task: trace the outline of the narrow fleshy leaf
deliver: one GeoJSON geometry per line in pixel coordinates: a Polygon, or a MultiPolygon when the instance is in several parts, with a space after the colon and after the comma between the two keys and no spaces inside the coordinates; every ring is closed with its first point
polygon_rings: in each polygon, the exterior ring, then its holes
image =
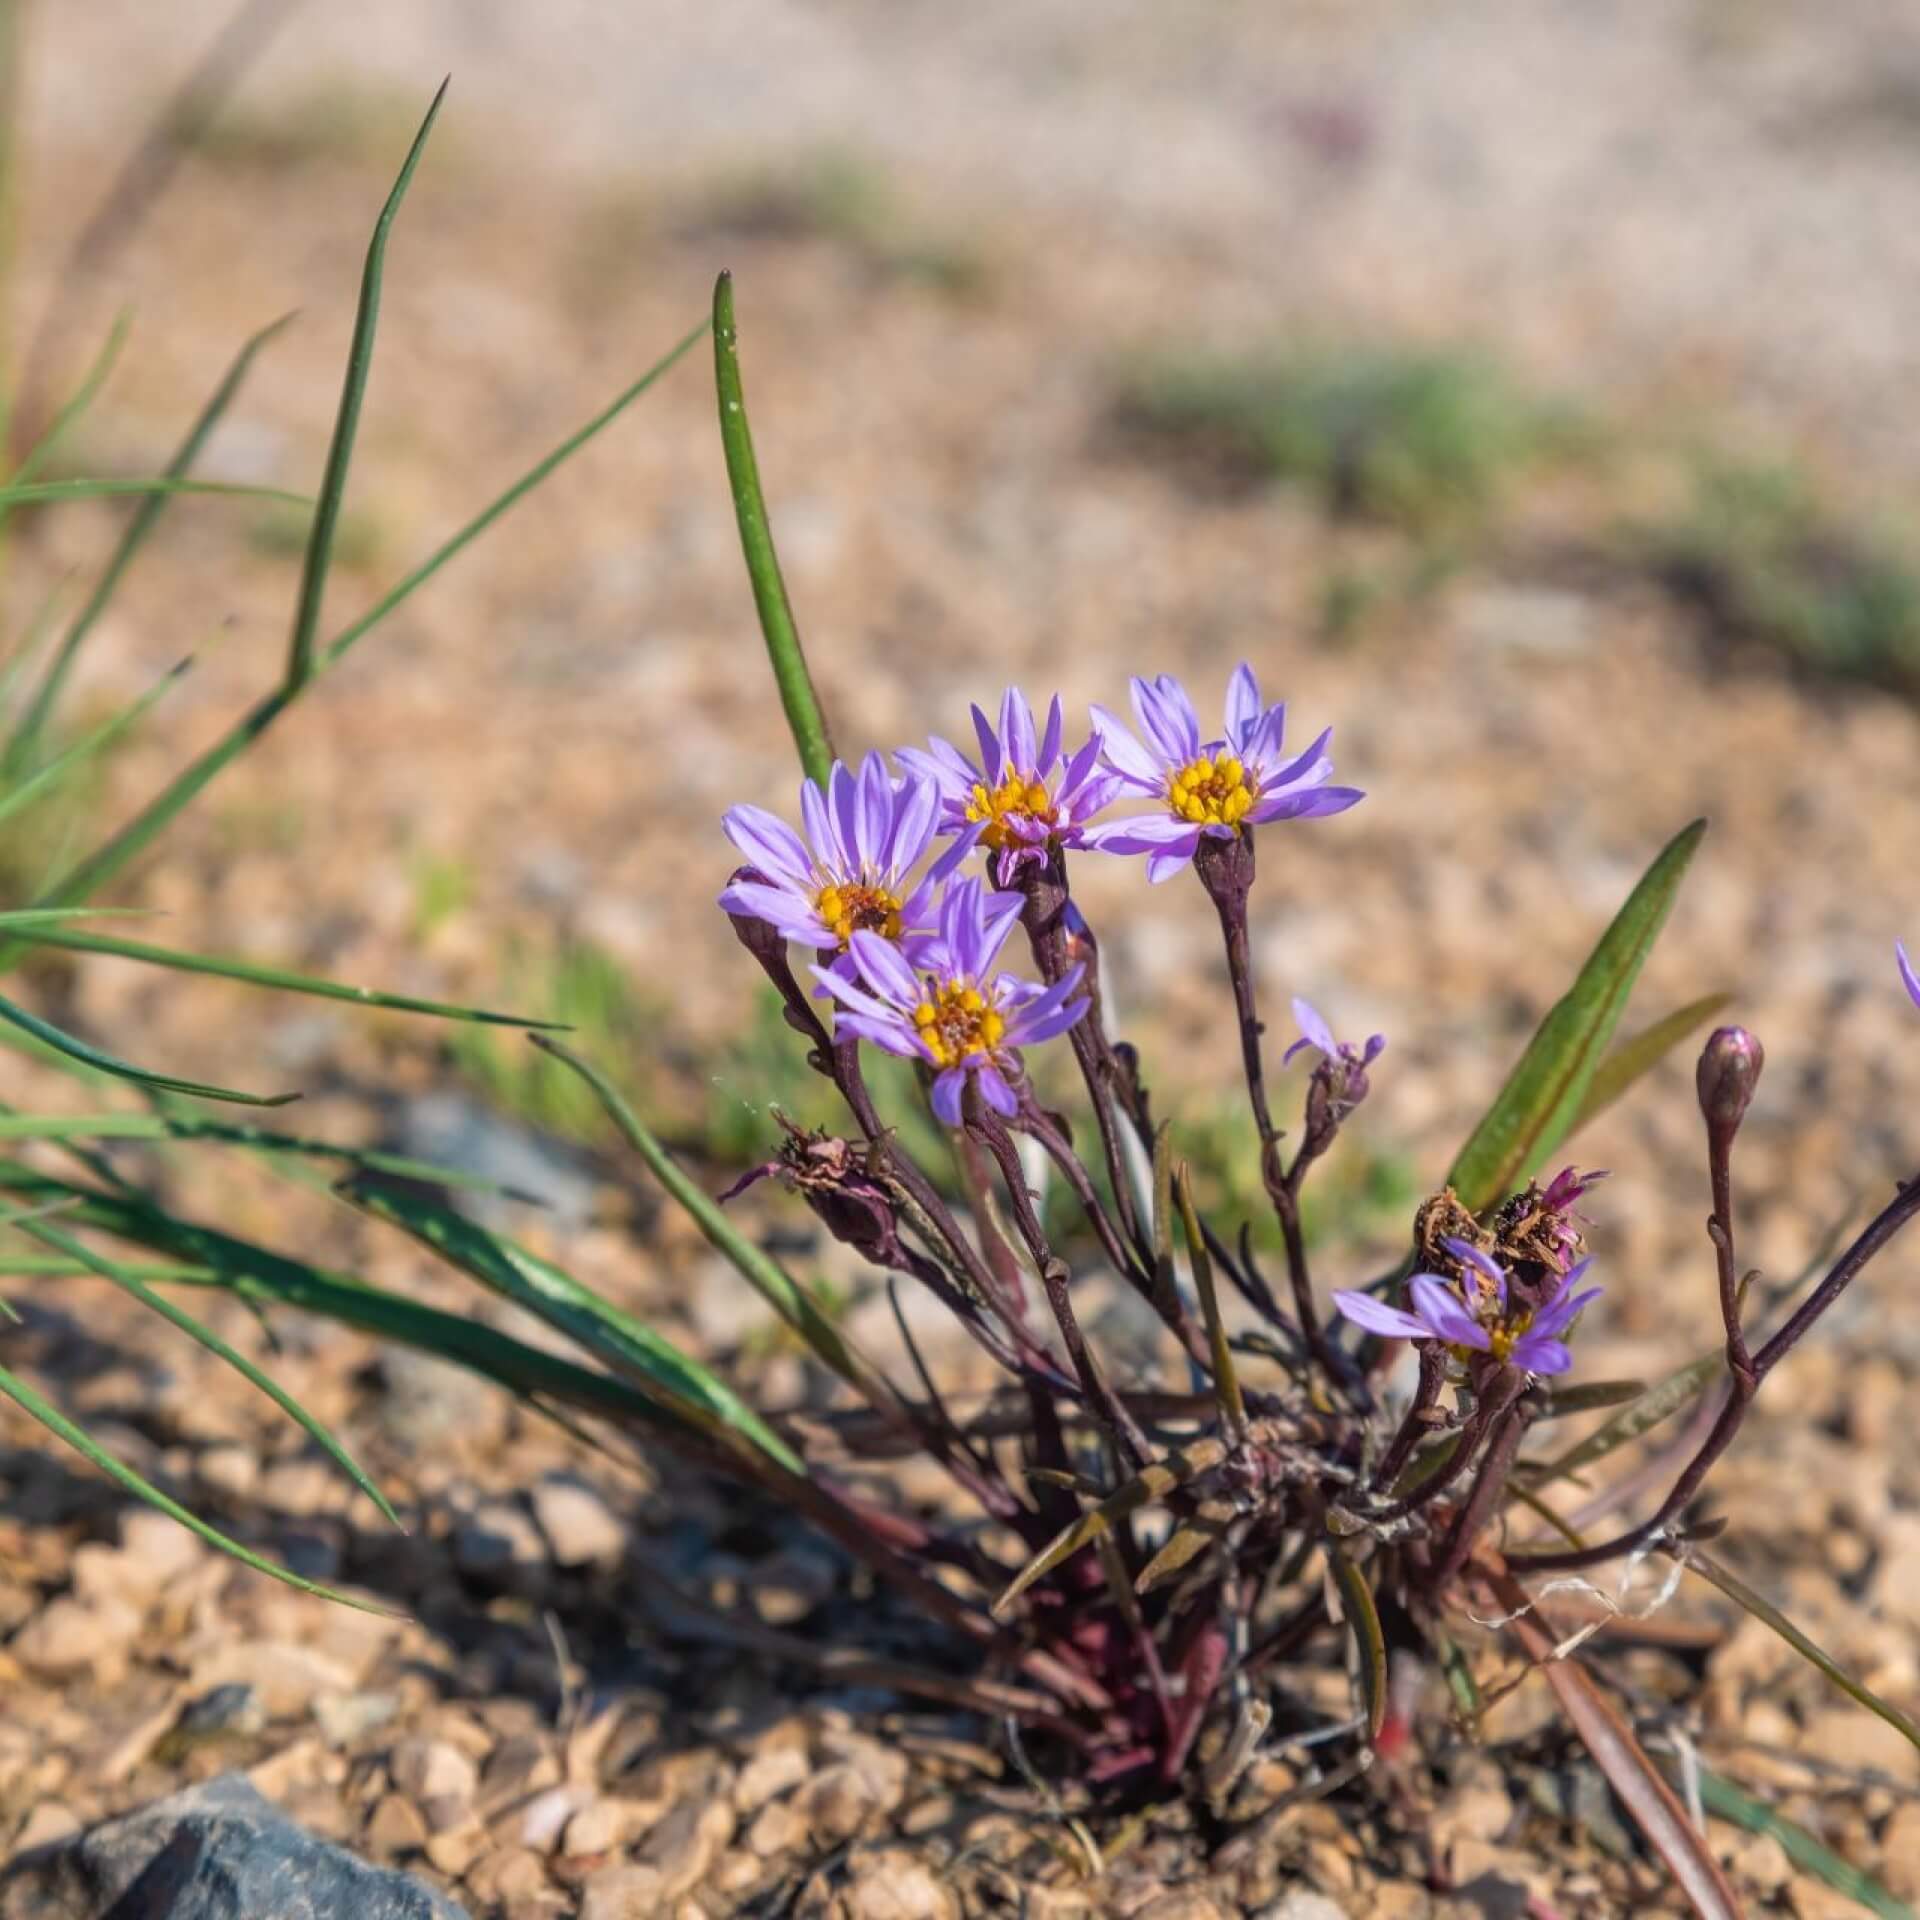
{"type": "Polygon", "coordinates": [[[1218,1511],[1210,1512],[1204,1509],[1191,1520],[1180,1523],[1135,1579],[1133,1592],[1140,1597],[1148,1595],[1217,1542],[1225,1531],[1225,1521],[1232,1517],[1232,1509],[1222,1506],[1218,1511]]]}
{"type": "MultiPolygon", "coordinates": [[[[61,781],[83,763],[106,748],[143,718],[153,705],[181,680],[190,663],[182,660],[148,692],[28,776],[10,785],[0,799],[0,822],[56,789],[61,781]]],[[[32,735],[28,736],[23,755],[30,750],[32,735]]],[[[9,926],[20,924],[15,918],[6,920],[9,926]]]]}
{"type": "Polygon", "coordinates": [[[0,996],[0,1018],[62,1054],[108,1074],[143,1085],[231,1103],[263,1107],[277,1107],[298,1099],[299,1095],[260,1096],[142,1070],[88,1045],[0,996]]]}
{"type": "Polygon", "coordinates": [[[1388,1676],[1384,1636],[1374,1596],[1362,1570],[1342,1548],[1330,1544],[1327,1559],[1347,1623],[1356,1642],[1363,1703],[1370,1740],[1378,1737],[1384,1725],[1389,1703],[1388,1676]]]}
{"type": "Polygon", "coordinates": [[[1733,995],[1723,991],[1696,999],[1627,1039],[1608,1053],[1597,1068],[1566,1134],[1570,1138],[1613,1104],[1685,1038],[1715,1016],[1731,1002],[1733,995]]]}
{"type": "Polygon", "coordinates": [[[341,396],[308,541],[293,621],[286,684],[290,690],[303,686],[315,672],[314,652],[320,613],[375,344],[386,251],[392,226],[407,193],[450,83],[441,81],[373,228],[365,261],[341,396]]]}
{"type": "Polygon", "coordinates": [[[1561,1388],[1550,1388],[1535,1418],[1535,1423],[1632,1403],[1649,1392],[1648,1383],[1639,1380],[1585,1382],[1561,1388]]]}
{"type": "Polygon", "coordinates": [[[1209,1251],[1202,1236],[1192,1198],[1190,1168],[1182,1161],[1174,1180],[1177,1199],[1188,1249],[1188,1257],[1210,1344],[1214,1387],[1225,1423],[1236,1436],[1244,1436],[1247,1430],[1247,1414],[1224,1324],[1220,1313],[1209,1251]]]}
{"type": "Polygon", "coordinates": [[[1854,1678],[1773,1605],[1720,1562],[1697,1547],[1687,1547],[1682,1557],[1685,1565],[1771,1629],[1818,1669],[1834,1686],[1896,1730],[1920,1750],[1920,1726],[1854,1678]]]}
{"type": "Polygon", "coordinates": [[[1507,1195],[1565,1139],[1582,1105],[1642,966],[1666,918],[1687,867],[1705,831],[1705,821],[1696,821],[1673,839],[1652,864],[1594,950],[1569,993],[1548,1014],[1481,1123],[1461,1151],[1446,1179],[1464,1207],[1477,1214],[1507,1195]]]}
{"type": "Polygon", "coordinates": [[[829,731],[805,659],[778,560],[761,485],[746,409],[739,360],[731,274],[723,272],[715,283],[713,325],[721,436],[744,554],[758,616],[783,708],[804,772],[824,789],[834,757],[829,731]]]}
{"type": "Polygon", "coordinates": [[[1492,1583],[1510,1617],[1504,1626],[1542,1671],[1568,1721],[1651,1846],[1657,1851],[1702,1920],[1744,1920],[1740,1904],[1704,1837],[1694,1827],[1663,1775],[1577,1659],[1555,1657],[1556,1639],[1534,1611],[1523,1587],[1509,1575],[1498,1575],[1492,1583]]]}
{"type": "Polygon", "coordinates": [[[248,961],[195,954],[56,926],[43,926],[27,929],[22,936],[26,942],[125,958],[150,966],[222,978],[275,990],[349,1002],[359,1006],[483,1024],[565,1031],[561,1024],[346,984],[248,961]]]}
{"type": "MultiPolygon", "coordinates": [[[[736,1227],[720,1206],[687,1176],[602,1072],[564,1046],[536,1036],[534,1044],[582,1077],[630,1147],[708,1239],[828,1368],[871,1395],[881,1380],[875,1364],[856,1350],[814,1299],[782,1267],[736,1227]]],[[[891,1390],[880,1389],[880,1398],[892,1398],[891,1390]]]]}
{"type": "Polygon", "coordinates": [[[1701,1802],[1706,1811],[1754,1833],[1773,1836],[1794,1865],[1814,1875],[1882,1920],[1915,1920],[1914,1909],[1854,1865],[1832,1851],[1806,1829],[1707,1768],[1696,1770],[1701,1802]]]}
{"type": "Polygon", "coordinates": [[[326,1598],[363,1611],[386,1614],[391,1612],[359,1597],[304,1578],[256,1553],[199,1518],[93,1440],[85,1430],[44,1399],[18,1375],[0,1365],[0,1392],[130,1493],[174,1519],[218,1551],[294,1589],[326,1598]]]}
{"type": "Polygon", "coordinates": [[[451,1210],[412,1192],[353,1179],[338,1188],[344,1197],[374,1217],[400,1227],[459,1270],[558,1329],[588,1353],[704,1430],[760,1451],[790,1473],[805,1478],[805,1466],[789,1446],[720,1379],[632,1315],[600,1297],[562,1269],[451,1210]]]}
{"type": "MultiPolygon", "coordinates": [[[[164,489],[149,496],[131,518],[91,593],[68,627],[57,652],[8,744],[9,764],[31,764],[36,744],[54,711],[81,646],[114,597],[135,557],[147,540],[174,495],[164,489]]],[[[259,331],[246,342],[169,463],[163,478],[183,481],[242,386],[256,356],[294,318],[290,313],[259,331]]]]}
{"type": "Polygon", "coordinates": [[[402,1525],[383,1492],[331,1431],[258,1366],[202,1322],[157,1291],[131,1271],[48,1222],[24,1221],[13,1223],[24,1232],[115,1284],[238,1372],[300,1426],[395,1528],[402,1525]]]}
{"type": "Polygon", "coordinates": [[[1534,1491],[1576,1473],[1643,1435],[1698,1397],[1724,1368],[1724,1351],[1717,1349],[1699,1357],[1660,1380],[1575,1446],[1548,1462],[1520,1461],[1515,1471],[1525,1473],[1534,1491]]]}

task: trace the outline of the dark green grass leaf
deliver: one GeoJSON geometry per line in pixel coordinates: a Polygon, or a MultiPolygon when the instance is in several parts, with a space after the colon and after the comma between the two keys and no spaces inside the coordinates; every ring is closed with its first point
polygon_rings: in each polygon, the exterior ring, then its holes
{"type": "Polygon", "coordinates": [[[329,567],[374,348],[387,245],[392,225],[404,200],[451,81],[444,79],[429,107],[374,226],[367,253],[341,397],[310,534],[294,616],[286,684],[291,691],[302,687],[315,672],[314,648],[329,567]]]}
{"type": "Polygon", "coordinates": [[[13,1025],[62,1054],[105,1073],[149,1087],[244,1105],[271,1107],[284,1105],[300,1098],[299,1094],[261,1096],[145,1071],[88,1045],[0,996],[0,1019],[13,1025]]]}
{"type": "Polygon", "coordinates": [[[1447,1180],[1464,1206],[1477,1214],[1509,1194],[1566,1136],[1575,1121],[1642,966],[1666,918],[1685,872],[1707,825],[1697,820],[1673,839],[1652,864],[1598,944],[1570,991],[1548,1014],[1488,1112],[1455,1161],[1447,1180]]]}
{"type": "Polygon", "coordinates": [[[1914,1920],[1914,1910],[1860,1870],[1828,1848],[1809,1831],[1706,1768],[1697,1771],[1702,1805],[1708,1812],[1735,1823],[1750,1832],[1774,1836],[1791,1861],[1884,1920],[1914,1920]]]}
{"type": "Polygon", "coordinates": [[[276,990],[345,1001],[365,1007],[407,1012],[453,1020],[521,1028],[558,1028],[559,1023],[476,1009],[344,984],[251,962],[198,955],[45,925],[23,929],[20,936],[25,942],[120,957],[157,967],[228,979],[276,990]]]}
{"type": "Polygon", "coordinates": [[[4,522],[10,507],[89,409],[117,362],[131,327],[131,313],[123,310],[115,319],[107,339],[73,396],[61,406],[38,441],[28,449],[8,478],[9,484],[0,488],[0,524],[4,522]]]}
{"type": "Polygon", "coordinates": [[[398,1528],[402,1524],[381,1490],[331,1431],[261,1369],[201,1321],[158,1292],[130,1270],[100,1254],[61,1229],[41,1220],[14,1223],[24,1232],[115,1284],[238,1372],[300,1426],[370,1500],[388,1522],[398,1528]]]}
{"type": "Polygon", "coordinates": [[[828,728],[805,659],[780,567],[764,500],[745,404],[739,360],[731,274],[722,272],[717,281],[712,309],[721,436],[743,549],[757,611],[779,694],[804,772],[824,789],[834,757],[828,728]]]}
{"type": "Polygon", "coordinates": [[[560,1268],[442,1205],[411,1192],[352,1179],[339,1188],[343,1196],[375,1218],[400,1227],[454,1267],[558,1329],[587,1352],[702,1430],[762,1452],[795,1476],[806,1474],[803,1462],[724,1382],[632,1315],[604,1299],[560,1268]]]}

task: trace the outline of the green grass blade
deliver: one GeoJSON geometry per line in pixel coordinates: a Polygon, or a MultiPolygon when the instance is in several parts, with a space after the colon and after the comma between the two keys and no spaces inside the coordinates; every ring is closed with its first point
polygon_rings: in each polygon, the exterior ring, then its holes
{"type": "Polygon", "coordinates": [[[1819,1841],[1812,1833],[1709,1769],[1696,1770],[1702,1805],[1709,1812],[1754,1833],[1772,1835],[1795,1865],[1814,1875],[1882,1920],[1915,1920],[1913,1908],[1819,1841]]]}
{"type": "Polygon", "coordinates": [[[1695,1546],[1683,1549],[1682,1563],[1768,1627],[1821,1672],[1831,1684],[1900,1733],[1911,1744],[1920,1750],[1920,1726],[1850,1675],[1778,1609],[1721,1563],[1695,1546]]]}
{"type": "Polygon", "coordinates": [[[0,1019],[12,1024],[54,1050],[99,1071],[146,1086],[250,1106],[276,1107],[298,1099],[300,1095],[261,1096],[145,1071],[77,1039],[0,996],[0,1019]]]}
{"type": "Polygon", "coordinates": [[[1569,1138],[1621,1097],[1639,1079],[1661,1061],[1682,1039],[1721,1011],[1732,999],[1731,993],[1721,992],[1700,997],[1632,1036],[1609,1053],[1596,1070],[1568,1131],[1569,1138]]]}
{"type": "Polygon", "coordinates": [[[0,931],[7,931],[46,927],[81,918],[105,918],[152,917],[159,909],[127,908],[75,907],[71,908],[23,908],[0,911],[0,931]]]}
{"type": "Polygon", "coordinates": [[[564,1030],[558,1022],[528,1018],[354,986],[245,961],[199,955],[50,926],[25,929],[21,936],[24,942],[121,957],[152,966],[228,979],[276,990],[350,1002],[363,1007],[413,1013],[466,1022],[514,1027],[564,1030]]]}
{"type": "Polygon", "coordinates": [[[806,662],[779,565],[765,504],[746,409],[739,360],[731,274],[723,272],[715,283],[713,325],[721,436],[745,560],[759,619],[782,704],[804,772],[824,789],[834,757],[829,731],[806,662]]]}
{"type": "Polygon", "coordinates": [[[1566,1137],[1582,1104],[1642,966],[1666,918],[1685,872],[1707,825],[1698,820],[1674,838],[1652,864],[1594,950],[1569,993],[1548,1014],[1489,1111],[1461,1151],[1446,1179],[1463,1205],[1477,1214],[1507,1195],[1566,1137]]]}
{"type": "Polygon", "coordinates": [[[387,1614],[390,1610],[299,1576],[256,1553],[199,1518],[95,1442],[87,1432],[39,1395],[19,1376],[0,1365],[0,1392],[130,1493],[174,1519],[222,1553],[294,1589],[323,1597],[362,1611],[387,1614]]]}
{"type": "MultiPolygon", "coordinates": [[[[50,1255],[11,1254],[0,1249],[0,1276],[30,1278],[75,1278],[94,1273],[93,1267],[83,1261],[50,1255]]],[[[177,1262],[121,1263],[124,1271],[149,1284],[216,1284],[218,1280],[215,1270],[207,1266],[177,1262]]]]}
{"type": "Polygon", "coordinates": [[[444,1206],[404,1190],[349,1179],[338,1191],[370,1215],[402,1229],[456,1268],[559,1330],[583,1349],[705,1431],[756,1448],[794,1475],[805,1476],[802,1460],[724,1383],[638,1319],[602,1298],[560,1268],[444,1206]]]}
{"type": "MultiPolygon", "coordinates": [[[[152,706],[177,684],[191,663],[184,661],[171,670],[155,687],[62,753],[0,795],[0,822],[6,819],[56,788],[60,781],[90,757],[102,751],[142,719],[152,706]]],[[[19,766],[26,765],[33,735],[26,735],[19,766]]]]}
{"type": "MultiPolygon", "coordinates": [[[[174,496],[162,490],[149,496],[131,518],[91,594],[68,627],[58,651],[10,741],[7,754],[8,764],[30,763],[36,745],[57,704],[80,647],[116,593],[128,569],[174,496]]],[[[291,313],[260,330],[247,341],[176,452],[163,477],[185,480],[212,432],[240,390],[257,354],[293,320],[291,313]]]]}
{"type": "Polygon", "coordinates": [[[188,494],[255,499],[305,507],[311,504],[310,497],[293,491],[259,484],[203,481],[157,477],[80,478],[41,482],[10,482],[0,486],[0,517],[12,506],[26,504],[54,504],[86,499],[188,494]]]}
{"type": "Polygon", "coordinates": [[[381,1490],[333,1433],[266,1373],[203,1322],[155,1290],[129,1270],[93,1250],[56,1226],[37,1221],[15,1223],[20,1231],[89,1268],[92,1272],[116,1285],[227,1364],[272,1401],[316,1443],[392,1525],[399,1529],[402,1523],[381,1490]]]}
{"type": "Polygon", "coordinates": [[[115,319],[102,350],[88,370],[75,394],[60,408],[39,440],[25,453],[9,477],[10,486],[0,489],[0,523],[4,523],[14,489],[30,480],[58,448],[68,432],[84,416],[108,378],[129,334],[132,314],[124,309],[115,319]]]}
{"type": "Polygon", "coordinates": [[[325,649],[324,664],[331,666],[444,566],[573,455],[605,429],[673,367],[707,334],[709,323],[704,320],[604,408],[552,450],[410,572],[366,612],[338,634],[325,649]]]}
{"type": "Polygon", "coordinates": [[[855,1385],[878,1376],[871,1362],[851,1350],[844,1336],[803,1288],[774,1260],[735,1227],[718,1204],[687,1176],[602,1072],[570,1050],[535,1035],[534,1044],[578,1073],[589,1085],[625,1140],[706,1237],[831,1370],[855,1385]]]}
{"type": "Polygon", "coordinates": [[[338,411],[308,542],[292,628],[286,684],[290,691],[300,689],[315,673],[315,641],[340,512],[372,360],[388,238],[451,82],[444,79],[429,107],[374,226],[364,266],[354,328],[338,411]]]}

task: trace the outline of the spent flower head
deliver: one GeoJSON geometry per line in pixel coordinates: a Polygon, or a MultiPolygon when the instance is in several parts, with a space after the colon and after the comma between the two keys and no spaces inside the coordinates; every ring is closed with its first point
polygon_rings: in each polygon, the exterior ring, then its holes
{"type": "Polygon", "coordinates": [[[1244,661],[1229,680],[1223,737],[1203,741],[1194,705],[1181,683],[1169,675],[1131,680],[1132,702],[1142,740],[1105,707],[1091,710],[1107,766],[1118,775],[1124,792],[1158,803],[1158,811],[1093,826],[1083,832],[1083,844],[1109,852],[1146,855],[1149,881],[1164,881],[1192,860],[1203,836],[1228,840],[1244,828],[1288,818],[1316,817],[1342,812],[1364,797],[1359,789],[1330,785],[1329,729],[1291,761],[1283,758],[1285,704],[1263,705],[1253,670],[1244,661]]]}
{"type": "Polygon", "coordinates": [[[730,914],[764,920],[788,939],[842,955],[858,931],[895,943],[914,944],[932,932],[936,888],[969,851],[972,839],[963,836],[914,884],[910,877],[935,836],[939,813],[938,790],[919,774],[896,780],[879,754],[870,753],[857,773],[836,761],[825,792],[810,778],[801,785],[800,802],[805,838],[765,808],[742,803],[723,815],[722,829],[752,869],[735,877],[718,899],[730,914]]]}
{"type": "Polygon", "coordinates": [[[1574,1291],[1591,1262],[1585,1258],[1553,1280],[1537,1307],[1529,1307],[1509,1294],[1507,1275],[1499,1262],[1463,1239],[1448,1237],[1442,1244],[1462,1265],[1458,1282],[1436,1273],[1418,1273],[1407,1282],[1412,1311],[1395,1308],[1359,1291],[1336,1291],[1332,1297],[1342,1315],[1368,1331],[1390,1337],[1439,1341],[1463,1361],[1484,1353],[1501,1364],[1532,1373],[1558,1375],[1570,1370],[1572,1357],[1562,1337],[1582,1309],[1603,1290],[1574,1291]]]}
{"type": "Polygon", "coordinates": [[[1036,733],[1032,708],[1020,689],[1009,687],[1002,698],[998,729],[978,705],[970,708],[980,756],[978,765],[945,739],[930,737],[926,749],[900,748],[897,756],[905,767],[934,784],[941,798],[940,829],[952,832],[974,831],[989,851],[988,872],[998,886],[1013,886],[1023,868],[1043,864],[1051,847],[1076,847],[1085,825],[1120,789],[1120,778],[1104,766],[1097,733],[1071,754],[1063,750],[1063,710],[1057,694],[1050,703],[1043,731],[1036,733]]]}
{"type": "Polygon", "coordinates": [[[942,899],[937,933],[909,960],[896,946],[868,931],[855,931],[850,946],[851,978],[816,965],[814,972],[837,1004],[838,1024],[890,1053],[923,1061],[935,1071],[931,1104],[944,1124],[960,1125],[967,1082],[974,1079],[987,1106],[1005,1117],[1017,1113],[1024,1070],[1016,1049],[1056,1037],[1081,1018],[1090,1003],[1078,990],[1085,968],[1076,965],[1049,987],[996,969],[999,952],[1022,910],[1019,897],[989,892],[977,878],[953,881],[942,899]]]}

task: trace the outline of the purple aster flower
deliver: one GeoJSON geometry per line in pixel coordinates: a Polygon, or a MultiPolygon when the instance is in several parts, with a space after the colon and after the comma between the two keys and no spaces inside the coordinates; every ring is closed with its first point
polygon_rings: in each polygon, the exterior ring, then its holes
{"type": "Polygon", "coordinates": [[[970,848],[970,840],[958,841],[910,888],[908,878],[935,836],[940,796],[931,783],[916,775],[896,782],[879,753],[870,753],[857,773],[836,761],[825,794],[812,779],[802,783],[800,798],[805,840],[768,810],[743,803],[723,815],[722,829],[753,871],[735,878],[718,899],[726,912],[765,920],[789,940],[843,954],[853,934],[862,930],[889,942],[913,943],[931,933],[935,889],[970,848]]]}
{"type": "Polygon", "coordinates": [[[949,742],[932,737],[926,750],[898,749],[901,763],[936,786],[941,798],[940,830],[960,833],[972,828],[989,851],[989,872],[997,885],[1012,886],[1022,867],[1044,863],[1049,846],[1078,846],[1082,827],[1120,791],[1120,778],[1104,767],[1098,734],[1070,755],[1062,750],[1063,714],[1058,695],[1051,700],[1044,729],[1037,737],[1031,705],[1017,688],[1005,690],[997,731],[979,706],[970,709],[981,757],[977,765],[949,742]]]}
{"type": "Polygon", "coordinates": [[[1303,998],[1295,997],[1291,1003],[1295,1019],[1302,1035],[1283,1054],[1283,1065],[1289,1063],[1303,1049],[1316,1048],[1329,1063],[1340,1062],[1351,1068],[1365,1069],[1384,1049],[1387,1040],[1380,1033],[1370,1036],[1363,1051],[1358,1051],[1350,1044],[1336,1043],[1333,1033],[1316,1009],[1303,998]]]}
{"type": "Polygon", "coordinates": [[[1358,789],[1327,785],[1333,766],[1326,752],[1330,729],[1294,760],[1282,759],[1285,703],[1263,706],[1254,673],[1242,662],[1228,685],[1224,738],[1202,742],[1196,711],[1185,689],[1172,676],[1131,680],[1132,703],[1145,746],[1106,708],[1091,709],[1106,763],[1129,793],[1158,802],[1162,811],[1091,827],[1082,834],[1082,844],[1115,853],[1146,855],[1149,881],[1164,881],[1192,859],[1203,835],[1227,840],[1242,828],[1288,818],[1316,817],[1342,812],[1364,797],[1358,789]]]}
{"type": "Polygon", "coordinates": [[[1048,1040],[1069,1029],[1088,1009],[1087,996],[1075,996],[1085,968],[1075,966],[1048,988],[995,969],[997,957],[1021,911],[1020,897],[990,892],[975,877],[953,882],[942,899],[937,933],[910,959],[898,948],[869,931],[855,930],[850,942],[851,979],[817,965],[813,970],[837,1005],[837,1024],[891,1053],[924,1061],[936,1070],[931,1100],[937,1116],[950,1127],[961,1124],[966,1081],[973,1076],[987,1105],[1005,1117],[1017,1113],[1024,1072],[1016,1048],[1048,1040]]]}
{"type": "Polygon", "coordinates": [[[1920,1007],[1920,974],[1917,974],[1904,944],[1896,941],[1896,956],[1898,968],[1905,987],[1916,1005],[1920,1007]]]}
{"type": "Polygon", "coordinates": [[[1415,1274],[1407,1284],[1413,1311],[1399,1310],[1358,1291],[1338,1291],[1332,1297],[1342,1315],[1368,1331],[1389,1337],[1441,1341],[1463,1359],[1471,1352],[1486,1353],[1500,1363],[1534,1373],[1556,1375],[1569,1371],[1573,1361],[1562,1336],[1583,1308],[1603,1290],[1574,1291],[1592,1261],[1585,1259],[1557,1278],[1537,1308],[1510,1310],[1506,1275],[1497,1261],[1462,1239],[1448,1238],[1442,1243],[1466,1269],[1459,1284],[1433,1273],[1415,1274]]]}

